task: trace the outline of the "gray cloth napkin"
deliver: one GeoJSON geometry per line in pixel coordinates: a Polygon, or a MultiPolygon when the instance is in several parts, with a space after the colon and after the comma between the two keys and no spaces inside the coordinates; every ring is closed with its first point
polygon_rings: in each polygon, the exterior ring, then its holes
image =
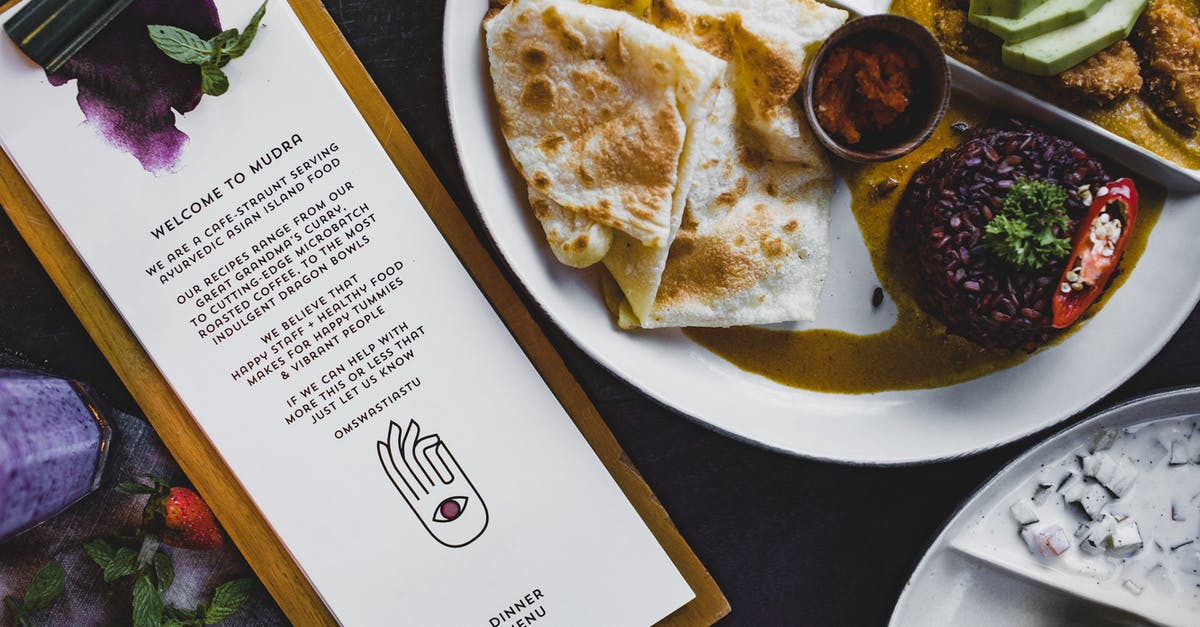
{"type": "MultiPolygon", "coordinates": [[[[53,605],[29,617],[37,625],[119,625],[131,623],[131,583],[129,578],[113,584],[104,584],[100,569],[81,548],[85,541],[110,535],[120,528],[138,526],[146,496],[131,496],[114,489],[118,482],[134,480],[135,475],[146,473],[161,477],[173,486],[191,486],[151,427],[143,420],[115,410],[110,415],[113,429],[112,444],[100,488],[56,517],[0,545],[0,599],[7,594],[20,598],[36,571],[53,559],[65,570],[65,591],[53,605]]],[[[175,580],[163,598],[165,604],[191,609],[208,598],[217,586],[234,578],[256,577],[231,542],[227,540],[222,548],[205,552],[165,546],[174,563],[175,580]]],[[[240,611],[221,625],[283,625],[288,623],[280,610],[259,582],[240,611]]],[[[13,624],[9,611],[0,616],[0,626],[13,624]]]]}

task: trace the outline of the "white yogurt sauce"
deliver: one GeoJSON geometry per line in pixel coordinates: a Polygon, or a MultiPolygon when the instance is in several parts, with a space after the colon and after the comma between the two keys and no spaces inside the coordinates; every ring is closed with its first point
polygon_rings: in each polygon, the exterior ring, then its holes
{"type": "Polygon", "coordinates": [[[1133,608],[1147,603],[1181,618],[1181,624],[1200,624],[1200,430],[1194,417],[1159,420],[1125,429],[1105,430],[1091,443],[1045,467],[996,504],[956,542],[973,552],[984,553],[1019,566],[1040,566],[1054,573],[1051,579],[1067,577],[1096,585],[1093,596],[1114,605],[1133,608]]]}

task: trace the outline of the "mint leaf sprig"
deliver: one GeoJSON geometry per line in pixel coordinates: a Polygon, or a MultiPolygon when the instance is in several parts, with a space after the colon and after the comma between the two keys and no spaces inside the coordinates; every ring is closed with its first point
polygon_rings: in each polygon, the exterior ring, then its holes
{"type": "Polygon", "coordinates": [[[262,19],[265,14],[267,1],[265,0],[242,31],[229,29],[207,40],[185,29],[164,25],[151,25],[147,27],[151,39],[159,49],[172,59],[185,64],[199,65],[201,74],[201,90],[205,95],[220,96],[229,89],[229,81],[222,69],[232,60],[245,54],[256,36],[262,19]]]}
{"type": "MultiPolygon", "coordinates": [[[[218,624],[235,615],[248,599],[255,582],[248,578],[236,579],[223,583],[215,589],[210,599],[194,608],[181,608],[163,603],[163,598],[174,581],[174,570],[171,557],[160,549],[157,541],[152,542],[149,560],[138,559],[139,552],[127,546],[115,547],[104,539],[94,539],[84,544],[84,550],[102,570],[104,581],[110,583],[132,576],[132,623],[134,627],[198,627],[218,624]]],[[[44,606],[35,606],[29,599],[36,587],[36,581],[31,584],[23,610],[13,610],[29,612],[44,606]]],[[[11,606],[19,601],[5,599],[11,606]]]]}
{"type": "MultiPolygon", "coordinates": [[[[244,578],[225,582],[216,588],[211,598],[192,609],[177,608],[169,605],[162,608],[161,627],[199,627],[218,624],[235,615],[247,600],[254,583],[252,579],[244,578]]],[[[135,589],[135,618],[138,600],[136,587],[135,589]]],[[[149,589],[145,593],[149,600],[149,589]]]]}
{"type": "Polygon", "coordinates": [[[1065,209],[1067,191],[1063,187],[1042,181],[1021,179],[1012,186],[1004,199],[1002,209],[985,225],[983,242],[996,256],[1020,270],[1037,270],[1065,257],[1070,253],[1070,222],[1065,209]]]}
{"type": "Polygon", "coordinates": [[[11,596],[4,597],[4,604],[12,614],[12,624],[19,627],[30,626],[29,614],[48,608],[62,593],[64,588],[64,570],[57,562],[51,561],[41,568],[32,578],[22,599],[11,596]]]}
{"type": "Polygon", "coordinates": [[[168,550],[179,547],[164,547],[161,536],[166,512],[165,499],[168,493],[182,488],[173,488],[164,480],[154,475],[138,474],[135,479],[117,483],[116,490],[134,496],[149,496],[144,506],[141,525],[134,529],[126,528],[107,538],[97,538],[84,543],[83,550],[99,568],[105,583],[131,587],[131,619],[133,627],[201,627],[218,624],[236,615],[248,599],[255,584],[254,579],[244,578],[227,581],[216,588],[210,597],[193,608],[182,608],[167,604],[164,600],[175,579],[174,565],[168,550]]]}

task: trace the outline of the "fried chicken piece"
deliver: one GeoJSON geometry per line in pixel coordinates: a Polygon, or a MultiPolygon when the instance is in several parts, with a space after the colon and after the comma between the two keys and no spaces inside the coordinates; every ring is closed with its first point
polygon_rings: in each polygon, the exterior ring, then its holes
{"type": "Polygon", "coordinates": [[[966,10],[956,9],[951,1],[945,1],[938,5],[934,18],[937,37],[947,50],[997,63],[1001,63],[1001,48],[1004,41],[994,35],[969,23],[966,10]]]}
{"type": "Polygon", "coordinates": [[[1184,130],[1194,132],[1200,129],[1200,26],[1177,6],[1166,0],[1153,0],[1138,21],[1133,34],[1133,41],[1141,57],[1143,74],[1145,78],[1144,97],[1161,117],[1184,130]]]}
{"type": "Polygon", "coordinates": [[[966,48],[963,42],[963,33],[967,25],[966,12],[948,10],[935,10],[934,21],[934,28],[938,39],[944,46],[964,52],[966,48]]]}
{"type": "Polygon", "coordinates": [[[1117,42],[1081,63],[1049,79],[1050,87],[1065,94],[1072,99],[1084,101],[1099,105],[1105,105],[1138,93],[1143,85],[1143,79],[1139,72],[1139,59],[1132,46],[1125,39],[1117,42]]]}

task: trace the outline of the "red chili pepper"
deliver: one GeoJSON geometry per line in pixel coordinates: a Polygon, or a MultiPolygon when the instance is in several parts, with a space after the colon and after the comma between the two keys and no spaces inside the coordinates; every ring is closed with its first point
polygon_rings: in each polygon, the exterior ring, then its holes
{"type": "Polygon", "coordinates": [[[1124,178],[1106,184],[1106,192],[1095,197],[1088,213],[1078,226],[1069,260],[1059,281],[1052,304],[1054,328],[1064,328],[1072,324],[1097,298],[1109,281],[1128,242],[1134,227],[1138,209],[1138,194],[1132,180],[1124,178]]]}

